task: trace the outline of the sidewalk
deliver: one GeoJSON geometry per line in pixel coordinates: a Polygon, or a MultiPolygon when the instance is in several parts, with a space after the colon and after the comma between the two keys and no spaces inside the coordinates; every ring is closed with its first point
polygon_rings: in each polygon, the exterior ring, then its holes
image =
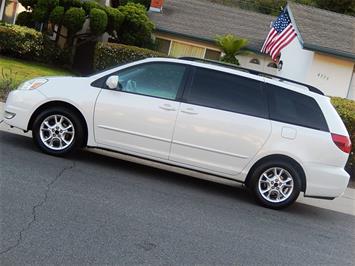
{"type": "MultiPolygon", "coordinates": [[[[299,196],[297,202],[308,205],[335,211],[355,216],[355,189],[348,187],[342,196],[333,200],[323,200],[319,199],[307,198],[303,197],[303,194],[299,196]]],[[[22,135],[27,137],[31,137],[31,132],[25,133],[21,130],[13,128],[12,129],[4,123],[0,123],[0,131],[10,132],[10,133],[22,135]]],[[[3,118],[4,103],[0,102],[0,122],[3,118]]]]}

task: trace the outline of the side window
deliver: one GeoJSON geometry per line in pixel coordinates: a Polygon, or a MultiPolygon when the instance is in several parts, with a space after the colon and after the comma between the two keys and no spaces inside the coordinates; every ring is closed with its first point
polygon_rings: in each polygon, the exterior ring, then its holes
{"type": "Polygon", "coordinates": [[[186,67],[184,65],[171,63],[148,63],[122,70],[118,72],[119,83],[121,91],[150,96],[173,100],[177,98],[176,97],[184,75],[186,67]]]}
{"type": "Polygon", "coordinates": [[[293,124],[310,128],[324,131],[328,131],[328,127],[326,121],[322,112],[319,106],[316,101],[312,98],[308,96],[276,86],[269,84],[265,84],[268,90],[269,96],[270,94],[269,101],[270,119],[291,124],[293,124]]]}
{"type": "Polygon", "coordinates": [[[260,117],[266,118],[268,117],[267,98],[264,94],[261,82],[254,80],[218,71],[201,68],[196,68],[190,87],[185,96],[185,100],[189,103],[234,112],[260,117]]]}

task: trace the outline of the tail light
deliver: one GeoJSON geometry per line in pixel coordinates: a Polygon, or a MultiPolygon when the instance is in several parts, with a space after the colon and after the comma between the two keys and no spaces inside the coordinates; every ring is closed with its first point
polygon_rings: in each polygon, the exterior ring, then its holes
{"type": "Polygon", "coordinates": [[[335,143],[338,148],[344,152],[349,154],[351,152],[352,146],[351,142],[349,138],[349,137],[341,135],[331,133],[333,134],[331,134],[333,142],[335,143]]]}

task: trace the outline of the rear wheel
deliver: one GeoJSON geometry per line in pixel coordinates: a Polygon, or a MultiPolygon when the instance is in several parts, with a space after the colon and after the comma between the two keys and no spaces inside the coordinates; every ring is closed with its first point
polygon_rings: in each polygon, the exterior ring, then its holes
{"type": "Polygon", "coordinates": [[[66,108],[52,108],[42,111],[35,119],[32,130],[33,139],[39,148],[46,153],[59,156],[61,155],[65,155],[74,151],[82,146],[83,134],[83,128],[80,120],[76,114],[73,111],[66,108]]]}
{"type": "Polygon", "coordinates": [[[254,171],[252,175],[251,185],[251,189],[257,201],[263,206],[274,209],[281,209],[290,206],[297,198],[301,190],[301,180],[299,174],[293,165],[286,162],[267,162],[258,166],[254,171]]]}

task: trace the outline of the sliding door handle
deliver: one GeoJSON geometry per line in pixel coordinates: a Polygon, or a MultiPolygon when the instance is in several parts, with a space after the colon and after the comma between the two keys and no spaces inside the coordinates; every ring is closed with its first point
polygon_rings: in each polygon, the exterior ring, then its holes
{"type": "Polygon", "coordinates": [[[181,110],[181,112],[187,114],[192,115],[196,115],[199,113],[197,112],[192,108],[186,108],[188,109],[181,110]]]}

